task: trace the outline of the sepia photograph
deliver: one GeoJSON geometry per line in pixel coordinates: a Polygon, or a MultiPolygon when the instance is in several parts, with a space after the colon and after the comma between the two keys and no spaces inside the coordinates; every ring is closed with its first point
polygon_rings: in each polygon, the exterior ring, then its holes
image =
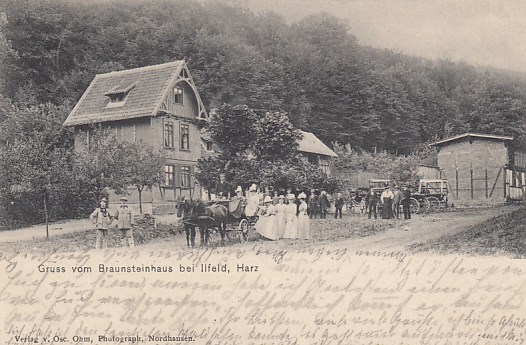
{"type": "Polygon", "coordinates": [[[325,345],[520,345],[526,343],[526,207],[526,3],[519,1],[461,0],[0,0],[0,345],[66,344],[325,345]]]}

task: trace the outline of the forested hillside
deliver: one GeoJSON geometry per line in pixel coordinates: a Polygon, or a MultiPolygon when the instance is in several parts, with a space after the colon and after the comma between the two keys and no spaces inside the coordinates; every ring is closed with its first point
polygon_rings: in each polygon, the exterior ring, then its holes
{"type": "Polygon", "coordinates": [[[186,0],[126,1],[0,0],[0,70],[3,75],[0,93],[13,102],[31,104],[48,102],[72,107],[79,98],[96,73],[155,64],[181,59],[186,59],[206,106],[210,109],[223,103],[246,104],[251,108],[286,112],[297,127],[313,132],[326,142],[349,144],[355,149],[380,150],[406,155],[418,144],[466,131],[511,135],[522,141],[526,127],[526,84],[523,76],[514,76],[509,72],[478,68],[462,63],[447,61],[432,61],[368,47],[358,43],[345,24],[333,17],[323,14],[308,17],[298,23],[290,24],[276,14],[255,15],[247,9],[237,8],[212,2],[206,4],[186,0]]]}

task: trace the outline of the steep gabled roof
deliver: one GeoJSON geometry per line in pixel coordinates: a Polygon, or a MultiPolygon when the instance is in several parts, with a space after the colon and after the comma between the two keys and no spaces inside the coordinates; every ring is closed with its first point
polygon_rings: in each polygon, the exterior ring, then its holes
{"type": "Polygon", "coordinates": [[[338,157],[336,153],[328,147],[311,132],[300,131],[302,135],[302,139],[299,142],[298,150],[301,152],[313,153],[333,157],[338,157]]]}
{"type": "Polygon", "coordinates": [[[466,138],[478,138],[494,140],[505,141],[510,141],[514,139],[511,137],[485,134],[473,133],[465,133],[460,135],[444,139],[430,144],[430,146],[438,146],[455,141],[466,138]]]}
{"type": "Polygon", "coordinates": [[[196,94],[200,112],[199,117],[206,118],[207,116],[200,98],[188,72],[184,61],[175,61],[162,64],[102,74],[97,74],[65,121],[63,125],[68,126],[129,119],[156,115],[160,105],[168,92],[170,86],[181,80],[187,81],[196,94]],[[119,94],[125,95],[125,101],[115,106],[108,106],[112,97],[119,94]],[[185,68],[187,77],[180,77],[181,71],[185,68]]]}

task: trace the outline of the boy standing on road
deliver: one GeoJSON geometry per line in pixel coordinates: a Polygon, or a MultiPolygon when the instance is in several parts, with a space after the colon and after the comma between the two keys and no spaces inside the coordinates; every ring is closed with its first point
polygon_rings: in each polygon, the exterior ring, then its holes
{"type": "Polygon", "coordinates": [[[113,218],[110,212],[107,207],[107,199],[103,198],[100,203],[100,207],[95,209],[90,216],[90,218],[95,225],[97,230],[97,235],[95,244],[95,248],[98,249],[102,248],[107,249],[108,228],[113,218]]]}
{"type": "Polygon", "coordinates": [[[126,247],[128,246],[134,248],[133,228],[132,230],[133,222],[133,214],[131,210],[127,204],[128,199],[124,196],[120,198],[121,204],[116,212],[115,218],[118,220],[117,225],[120,230],[121,234],[121,246],[126,247]]]}

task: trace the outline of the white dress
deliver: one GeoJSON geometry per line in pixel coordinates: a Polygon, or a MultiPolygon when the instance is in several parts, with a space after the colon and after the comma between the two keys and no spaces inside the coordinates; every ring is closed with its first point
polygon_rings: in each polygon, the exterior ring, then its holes
{"type": "Polygon", "coordinates": [[[307,205],[305,201],[302,201],[300,205],[299,206],[299,213],[297,217],[297,238],[302,239],[309,239],[310,237],[310,222],[309,217],[307,213],[307,205]]]}
{"type": "Polygon", "coordinates": [[[283,238],[285,232],[286,224],[286,205],[284,204],[279,204],[275,205],[276,219],[276,226],[278,238],[283,238]]]}
{"type": "Polygon", "coordinates": [[[275,208],[273,205],[269,205],[263,212],[263,213],[259,218],[255,225],[255,229],[257,233],[266,238],[271,240],[275,240],[279,239],[276,223],[277,219],[275,208]]]}
{"type": "Polygon", "coordinates": [[[296,239],[297,237],[297,218],[296,214],[297,210],[297,205],[294,203],[289,203],[289,204],[285,206],[285,222],[286,220],[285,231],[283,237],[283,238],[292,239],[296,239]]]}
{"type": "Polygon", "coordinates": [[[245,214],[247,217],[251,217],[255,215],[259,205],[259,198],[258,194],[252,194],[247,198],[245,210],[245,214]]]}

